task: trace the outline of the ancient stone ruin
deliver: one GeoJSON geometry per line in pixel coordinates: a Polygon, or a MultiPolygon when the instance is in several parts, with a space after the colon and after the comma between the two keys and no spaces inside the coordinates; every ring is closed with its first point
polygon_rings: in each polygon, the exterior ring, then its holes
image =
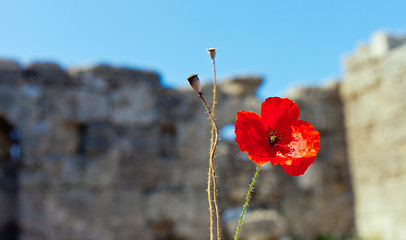
{"type": "MultiPolygon", "coordinates": [[[[206,188],[210,126],[203,106],[193,89],[172,89],[162,87],[157,73],[102,65],[93,67],[64,70],[54,63],[35,63],[22,67],[18,62],[0,59],[0,212],[0,240],[47,240],[57,239],[86,240],[140,239],[147,240],[196,240],[208,238],[208,208],[206,188]]],[[[360,48],[346,60],[343,80],[320,87],[294,89],[288,96],[297,102],[301,110],[301,118],[314,124],[321,134],[320,151],[315,163],[303,177],[290,177],[278,166],[266,166],[261,171],[240,236],[241,240],[280,239],[313,239],[332,236],[342,239],[358,236],[380,239],[406,239],[406,208],[403,191],[406,187],[406,100],[406,38],[377,34],[369,45],[360,48]]],[[[256,166],[239,150],[233,139],[222,138],[216,160],[224,239],[232,239],[246,192],[256,166]]],[[[217,121],[220,129],[234,123],[236,112],[243,109],[258,112],[260,104],[255,94],[262,80],[256,77],[242,77],[220,82],[218,89],[217,121]]],[[[205,85],[202,92],[210,96],[211,86],[205,85]]]]}
{"type": "Polygon", "coordinates": [[[355,197],[355,211],[357,231],[361,237],[380,239],[406,239],[406,206],[405,202],[406,176],[406,50],[406,37],[390,37],[379,32],[373,38],[370,45],[361,47],[350,57],[345,62],[346,73],[343,78],[341,91],[344,104],[345,122],[347,138],[347,148],[351,169],[353,186],[355,197]]]}

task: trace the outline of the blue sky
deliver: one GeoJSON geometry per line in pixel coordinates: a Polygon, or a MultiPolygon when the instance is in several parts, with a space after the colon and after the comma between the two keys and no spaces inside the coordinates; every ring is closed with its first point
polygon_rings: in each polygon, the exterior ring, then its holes
{"type": "Polygon", "coordinates": [[[292,86],[319,85],[329,78],[341,76],[343,71],[341,65],[343,54],[352,52],[359,43],[368,41],[372,33],[378,30],[385,30],[393,34],[406,34],[406,1],[320,1],[256,1],[194,1],[190,0],[178,1],[135,1],[46,0],[8,1],[2,0],[0,4],[0,58],[10,58],[25,63],[36,61],[56,61],[64,68],[76,66],[103,63],[156,71],[161,74],[163,83],[168,86],[185,87],[187,83],[186,79],[190,74],[199,73],[201,80],[205,82],[212,81],[211,63],[206,51],[208,47],[217,47],[217,71],[219,80],[242,75],[262,75],[266,81],[258,93],[260,98],[276,95],[280,95],[292,86]]]}

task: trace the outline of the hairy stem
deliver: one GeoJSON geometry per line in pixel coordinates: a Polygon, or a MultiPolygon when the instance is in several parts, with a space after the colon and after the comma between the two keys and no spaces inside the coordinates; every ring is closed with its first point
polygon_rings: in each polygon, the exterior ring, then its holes
{"type": "MultiPolygon", "coordinates": [[[[216,191],[216,181],[214,168],[213,164],[214,156],[218,143],[219,138],[217,126],[216,125],[214,116],[210,110],[202,94],[200,93],[199,92],[199,97],[200,97],[204,105],[211,120],[213,132],[214,132],[214,138],[212,137],[213,144],[211,144],[209,162],[208,181],[207,188],[209,205],[210,217],[210,240],[214,239],[213,238],[213,213],[212,206],[211,185],[211,179],[213,178],[214,191],[216,191]]],[[[214,199],[215,197],[216,215],[218,212],[217,201],[215,195],[214,199]]],[[[220,227],[217,223],[217,227],[218,229],[220,227]]],[[[217,234],[218,232],[219,234],[219,230],[217,229],[217,234]]],[[[219,220],[219,217],[216,218],[219,220]]]]}
{"type": "MultiPolygon", "coordinates": [[[[217,198],[217,189],[216,176],[213,162],[214,160],[214,155],[212,159],[211,158],[212,163],[208,165],[211,165],[210,171],[212,171],[213,185],[213,196],[216,214],[217,240],[221,240],[221,226],[219,210],[217,198]]],[[[213,57],[212,61],[213,69],[213,94],[212,113],[214,119],[215,117],[216,95],[216,72],[215,61],[213,57]]],[[[213,155],[215,151],[213,137],[215,129],[213,124],[212,126],[211,135],[211,145],[210,149],[212,149],[213,153],[213,155]]]]}
{"type": "Polygon", "coordinates": [[[248,203],[249,199],[250,199],[250,195],[252,191],[253,187],[254,184],[258,175],[260,169],[260,165],[258,165],[256,171],[255,175],[254,176],[250,186],[247,194],[245,203],[243,209],[236,232],[236,234],[234,240],[237,240],[243,219],[248,203]]]}

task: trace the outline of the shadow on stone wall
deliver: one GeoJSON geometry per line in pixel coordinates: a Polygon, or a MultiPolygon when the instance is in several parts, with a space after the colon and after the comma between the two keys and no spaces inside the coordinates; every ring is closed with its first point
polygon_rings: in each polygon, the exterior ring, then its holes
{"type": "Polygon", "coordinates": [[[18,195],[18,174],[21,156],[19,141],[19,132],[3,118],[0,115],[0,213],[1,211],[0,220],[0,239],[9,240],[17,240],[19,235],[18,217],[18,207],[17,203],[18,195]]]}

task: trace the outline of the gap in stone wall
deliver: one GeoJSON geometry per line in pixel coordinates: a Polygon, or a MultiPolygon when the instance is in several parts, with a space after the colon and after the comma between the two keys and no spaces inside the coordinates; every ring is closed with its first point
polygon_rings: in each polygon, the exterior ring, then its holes
{"type": "Polygon", "coordinates": [[[176,150],[176,140],[177,130],[175,124],[171,123],[165,123],[161,125],[160,134],[160,142],[159,147],[160,145],[159,153],[162,158],[166,160],[170,160],[175,159],[177,155],[176,150]]]}
{"type": "Polygon", "coordinates": [[[88,131],[88,126],[85,124],[78,124],[77,127],[79,138],[78,144],[77,147],[77,153],[82,155],[86,153],[86,138],[88,131]]]}
{"type": "Polygon", "coordinates": [[[17,240],[19,237],[18,214],[18,204],[17,206],[19,189],[18,182],[18,175],[21,163],[21,159],[20,134],[18,130],[2,117],[0,115],[0,213],[1,211],[0,220],[0,240],[17,240]]]}

